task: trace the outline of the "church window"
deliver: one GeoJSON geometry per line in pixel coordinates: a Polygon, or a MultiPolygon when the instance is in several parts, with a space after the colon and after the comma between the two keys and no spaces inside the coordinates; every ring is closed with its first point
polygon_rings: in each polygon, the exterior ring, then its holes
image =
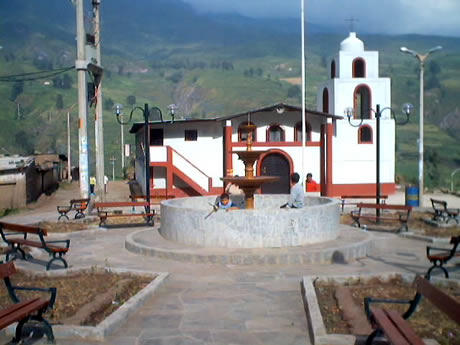
{"type": "Polygon", "coordinates": [[[331,64],[331,68],[330,72],[331,78],[332,79],[336,78],[336,65],[334,60],[332,60],[331,64]]]}
{"type": "MultiPolygon", "coordinates": [[[[244,122],[240,124],[238,130],[238,140],[239,142],[243,142],[247,141],[248,135],[248,131],[241,127],[248,124],[248,122],[244,122]]],[[[256,140],[256,129],[255,127],[252,131],[252,141],[255,142],[256,140]]],[[[249,122],[250,125],[255,125],[251,122],[249,122]]]]}
{"type": "Polygon", "coordinates": [[[358,143],[363,144],[372,144],[373,142],[373,135],[372,128],[368,125],[364,125],[360,127],[358,133],[358,143]]]}
{"type": "Polygon", "coordinates": [[[323,113],[329,113],[329,93],[327,88],[324,88],[323,92],[322,101],[322,109],[323,113]]]}
{"type": "Polygon", "coordinates": [[[285,141],[284,131],[279,124],[274,124],[269,127],[267,131],[267,142],[280,142],[285,141]]]}
{"type": "MultiPolygon", "coordinates": [[[[302,134],[302,123],[300,122],[298,122],[295,126],[294,140],[297,142],[301,142],[302,134]]],[[[306,124],[306,141],[308,142],[312,140],[312,130],[311,126],[307,121],[306,124]]]]}
{"type": "Polygon", "coordinates": [[[366,73],[365,68],[366,70],[366,65],[364,59],[360,58],[357,58],[353,60],[353,78],[364,78],[366,77],[366,73]]]}
{"type": "Polygon", "coordinates": [[[197,130],[185,130],[185,141],[197,141],[198,135],[197,130]]]}
{"type": "Polygon", "coordinates": [[[357,119],[371,119],[371,91],[367,85],[359,85],[355,88],[354,95],[354,118],[357,119]]]}

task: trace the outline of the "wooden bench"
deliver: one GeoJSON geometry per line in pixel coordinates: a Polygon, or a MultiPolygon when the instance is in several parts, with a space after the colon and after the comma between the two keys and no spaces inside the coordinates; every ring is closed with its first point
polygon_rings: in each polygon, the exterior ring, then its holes
{"type": "Polygon", "coordinates": [[[69,217],[66,215],[71,211],[76,211],[76,213],[74,217],[76,219],[84,218],[85,216],[84,212],[87,208],[90,200],[89,198],[85,199],[74,199],[70,200],[70,205],[62,206],[57,206],[57,210],[60,214],[59,218],[58,216],[58,221],[63,217],[69,220],[69,217]]]}
{"type": "Polygon", "coordinates": [[[11,261],[11,263],[0,264],[0,276],[4,281],[10,297],[12,304],[0,311],[0,329],[3,329],[12,324],[18,322],[15,332],[15,335],[11,343],[15,344],[21,342],[24,336],[25,325],[28,330],[42,330],[46,335],[49,343],[55,343],[54,335],[51,324],[47,320],[43,318],[43,314],[48,310],[53,308],[56,298],[57,288],[45,288],[23,287],[13,285],[9,278],[17,272],[14,265],[11,261]],[[34,298],[27,300],[21,301],[15,293],[19,290],[36,291],[50,293],[50,299],[40,298],[34,298]]]}
{"type": "Polygon", "coordinates": [[[453,298],[446,294],[438,288],[434,286],[427,280],[417,275],[414,281],[414,285],[417,292],[412,300],[401,300],[379,299],[367,297],[364,300],[364,306],[367,317],[375,329],[369,336],[366,341],[366,345],[371,345],[374,339],[378,336],[385,336],[391,344],[398,345],[421,345],[425,344],[422,339],[418,336],[406,320],[414,313],[423,295],[428,300],[436,307],[448,316],[460,326],[460,304],[453,298]],[[407,311],[401,315],[392,309],[371,307],[371,303],[405,304],[409,305],[407,311]]]}
{"type": "Polygon", "coordinates": [[[449,221],[454,220],[458,225],[459,221],[458,218],[460,211],[460,209],[454,209],[450,208],[450,210],[447,206],[447,202],[445,201],[433,199],[431,197],[432,208],[433,206],[434,214],[432,220],[437,221],[442,221],[446,223],[449,223],[449,221]]]}
{"type": "Polygon", "coordinates": [[[155,214],[154,210],[151,210],[148,214],[147,207],[150,206],[148,202],[144,201],[140,202],[132,202],[103,202],[95,203],[100,221],[99,226],[106,225],[107,219],[114,217],[144,217],[146,223],[152,226],[155,224],[153,218],[155,214]],[[135,207],[144,207],[144,213],[134,213],[135,207]],[[128,207],[132,207],[131,213],[123,213],[122,209],[128,207]],[[117,210],[109,210],[111,209],[119,209],[117,210]]]}
{"type": "MultiPolygon", "coordinates": [[[[369,195],[345,195],[341,196],[341,208],[343,213],[345,205],[356,205],[359,203],[355,202],[347,202],[347,199],[376,199],[376,196],[374,195],[369,196],[369,195]]],[[[385,204],[386,200],[388,199],[388,195],[381,195],[380,198],[381,199],[383,204],[385,204]]]]}
{"type": "Polygon", "coordinates": [[[46,251],[52,258],[47,262],[46,270],[49,270],[53,261],[60,260],[64,264],[64,268],[68,267],[67,261],[62,257],[68,252],[70,244],[70,240],[57,240],[51,241],[45,240],[45,236],[47,236],[47,231],[39,227],[0,222],[0,234],[4,242],[8,244],[9,248],[8,252],[6,254],[6,261],[8,261],[12,255],[16,260],[18,252],[19,252],[24,260],[27,260],[27,256],[22,247],[22,246],[26,246],[40,248],[46,251]],[[33,235],[38,236],[38,240],[29,240],[28,235],[33,235]],[[19,234],[22,237],[18,237],[19,234]]]}
{"type": "Polygon", "coordinates": [[[357,203],[358,210],[351,211],[351,216],[354,221],[353,225],[357,225],[361,228],[362,220],[372,220],[377,222],[373,224],[378,224],[378,222],[398,222],[401,226],[397,229],[397,233],[403,230],[408,231],[408,226],[407,224],[412,210],[412,206],[398,205],[381,204],[369,203],[357,203]],[[366,209],[378,210],[385,211],[397,211],[395,212],[387,212],[377,217],[376,213],[372,214],[368,213],[362,213],[366,209]]]}
{"type": "Polygon", "coordinates": [[[460,251],[457,251],[460,241],[460,236],[455,236],[450,239],[450,244],[452,244],[452,248],[440,248],[429,246],[427,246],[426,250],[428,259],[432,264],[425,276],[429,279],[433,269],[438,268],[444,271],[445,277],[449,279],[449,275],[447,269],[443,265],[451,259],[455,257],[460,257],[460,251]]]}

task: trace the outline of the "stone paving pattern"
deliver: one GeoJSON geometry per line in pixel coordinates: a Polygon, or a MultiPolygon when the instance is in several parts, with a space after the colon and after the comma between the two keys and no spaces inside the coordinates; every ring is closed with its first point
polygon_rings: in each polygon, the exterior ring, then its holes
{"type": "MultiPolygon", "coordinates": [[[[124,249],[126,236],[140,228],[89,231],[72,234],[70,251],[67,257],[69,264],[73,267],[92,265],[102,265],[166,272],[171,274],[154,296],[150,299],[118,329],[108,335],[104,342],[89,342],[57,339],[57,344],[64,345],[164,345],[221,345],[234,344],[300,345],[311,344],[300,292],[300,283],[304,275],[318,275],[358,274],[392,272],[425,273],[430,264],[425,257],[426,242],[405,238],[392,234],[381,233],[375,234],[377,244],[366,258],[342,264],[253,265],[249,266],[188,263],[134,254],[124,249]]],[[[32,223],[40,219],[57,220],[55,205],[78,195],[78,187],[61,189],[42,205],[37,205],[36,209],[5,217],[3,221],[17,221],[23,223],[32,223]]],[[[113,200],[120,200],[124,195],[127,200],[128,188],[126,184],[120,182],[118,195],[112,181],[109,186],[109,197],[113,200]]],[[[22,267],[44,271],[44,266],[29,262],[16,262],[22,267]]],[[[451,263],[450,270],[453,278],[460,278],[460,266],[451,263]]],[[[0,344],[5,344],[10,338],[1,335],[0,344]]]]}

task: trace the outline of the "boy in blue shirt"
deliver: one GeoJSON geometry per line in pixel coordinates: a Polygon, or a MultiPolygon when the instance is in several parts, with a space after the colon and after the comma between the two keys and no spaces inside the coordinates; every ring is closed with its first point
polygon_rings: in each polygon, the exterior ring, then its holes
{"type": "Polygon", "coordinates": [[[223,209],[227,211],[232,210],[238,209],[237,205],[232,202],[230,198],[228,193],[222,193],[217,203],[217,207],[221,209],[223,209]]]}

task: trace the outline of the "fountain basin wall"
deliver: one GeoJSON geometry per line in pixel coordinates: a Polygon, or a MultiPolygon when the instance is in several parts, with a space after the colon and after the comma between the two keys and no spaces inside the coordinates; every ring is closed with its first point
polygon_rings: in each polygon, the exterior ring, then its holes
{"type": "MultiPolygon", "coordinates": [[[[251,210],[244,209],[229,211],[219,210],[206,218],[212,209],[216,197],[212,196],[181,198],[166,200],[161,203],[161,222],[160,233],[165,238],[179,243],[204,247],[239,248],[261,248],[298,246],[332,240],[337,238],[339,231],[340,206],[338,200],[329,198],[310,196],[305,197],[305,207],[301,209],[280,209],[279,207],[288,200],[288,195],[255,195],[255,209],[251,210]]],[[[238,203],[238,198],[231,198],[238,203]]]]}

